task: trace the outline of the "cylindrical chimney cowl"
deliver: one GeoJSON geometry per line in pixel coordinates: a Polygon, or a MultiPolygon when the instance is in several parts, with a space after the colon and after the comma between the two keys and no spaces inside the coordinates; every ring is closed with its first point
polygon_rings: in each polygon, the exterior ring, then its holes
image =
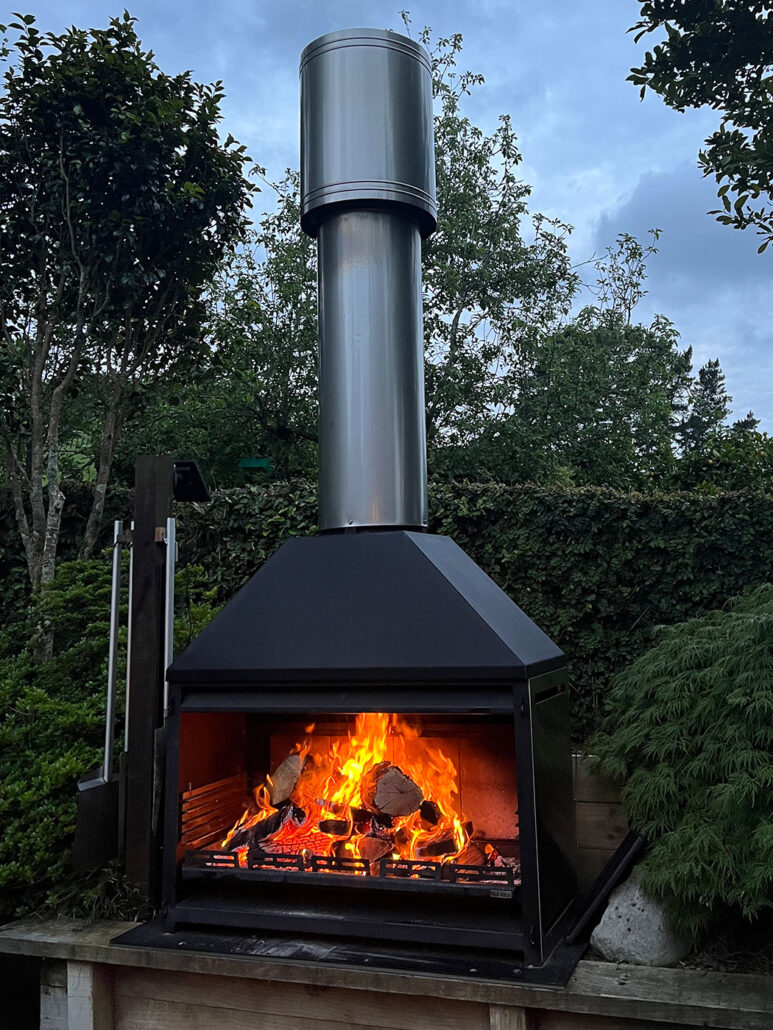
{"type": "Polygon", "coordinates": [[[301,58],[301,225],[319,244],[320,497],[319,530],[373,527],[424,528],[427,523],[426,461],[421,280],[421,237],[433,232],[436,222],[431,66],[428,54],[418,43],[397,34],[373,29],[354,29],[327,34],[307,46],[301,58]]]}

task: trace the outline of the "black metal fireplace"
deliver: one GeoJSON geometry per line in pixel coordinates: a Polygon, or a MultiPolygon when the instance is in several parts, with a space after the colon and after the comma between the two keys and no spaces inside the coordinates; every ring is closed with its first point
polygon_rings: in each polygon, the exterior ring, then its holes
{"type": "Polygon", "coordinates": [[[565,660],[561,651],[452,540],[427,533],[423,394],[420,247],[435,225],[430,62],[420,45],[395,33],[353,29],[323,37],[306,48],[302,60],[302,225],[320,241],[320,535],[287,542],[170,667],[165,800],[164,907],[167,927],[206,926],[378,940],[511,954],[515,961],[540,965],[563,935],[575,890],[575,837],[565,660]]]}

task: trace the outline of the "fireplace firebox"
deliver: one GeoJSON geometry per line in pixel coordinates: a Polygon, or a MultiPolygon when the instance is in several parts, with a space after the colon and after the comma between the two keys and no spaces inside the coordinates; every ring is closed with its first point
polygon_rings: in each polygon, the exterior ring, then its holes
{"type": "Polygon", "coordinates": [[[421,241],[434,230],[436,219],[430,58],[419,43],[393,33],[359,29],[328,34],[308,46],[301,60],[302,144],[301,226],[319,242],[320,480],[319,535],[286,542],[168,669],[163,908],[167,927],[211,927],[356,939],[507,955],[517,964],[542,965],[565,933],[577,885],[566,665],[563,653],[451,539],[428,534],[424,422],[421,241]]]}

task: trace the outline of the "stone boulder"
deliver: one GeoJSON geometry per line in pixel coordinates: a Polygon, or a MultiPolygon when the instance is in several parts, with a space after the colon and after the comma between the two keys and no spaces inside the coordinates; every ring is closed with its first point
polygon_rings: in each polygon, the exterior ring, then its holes
{"type": "Polygon", "coordinates": [[[641,965],[664,966],[673,965],[688,953],[690,946],[688,939],[681,935],[667,922],[663,902],[645,895],[640,885],[638,876],[635,871],[630,878],[611,893],[607,907],[591,938],[591,946],[609,961],[624,962],[641,965]]]}

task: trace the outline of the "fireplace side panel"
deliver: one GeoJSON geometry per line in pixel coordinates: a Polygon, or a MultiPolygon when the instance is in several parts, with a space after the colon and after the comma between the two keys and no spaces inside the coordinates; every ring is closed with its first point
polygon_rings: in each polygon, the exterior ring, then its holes
{"type": "Polygon", "coordinates": [[[536,821],[536,835],[541,921],[545,934],[575,895],[577,882],[577,852],[571,757],[569,693],[562,685],[545,687],[539,677],[530,682],[531,733],[536,821]]]}

